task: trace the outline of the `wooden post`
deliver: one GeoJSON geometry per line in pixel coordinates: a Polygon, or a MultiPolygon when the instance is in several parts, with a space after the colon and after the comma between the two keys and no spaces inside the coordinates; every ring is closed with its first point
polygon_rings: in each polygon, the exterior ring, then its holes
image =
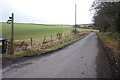
{"type": "Polygon", "coordinates": [[[74,25],[75,29],[75,35],[76,33],[76,21],[77,17],[76,19],[77,14],[76,16],[77,12],[76,6],[77,6],[75,3],[75,27],[74,25]]]}
{"type": "Polygon", "coordinates": [[[10,50],[10,54],[14,54],[14,14],[12,12],[12,19],[11,32],[11,41],[10,50]]]}
{"type": "Polygon", "coordinates": [[[46,37],[45,35],[43,43],[47,42],[46,41],[46,37]]]}
{"type": "Polygon", "coordinates": [[[64,35],[66,39],[66,32],[64,35]]]}
{"type": "Polygon", "coordinates": [[[51,42],[52,40],[52,34],[51,36],[51,42]]]}
{"type": "Polygon", "coordinates": [[[31,46],[32,48],[33,39],[31,37],[31,46]]]}
{"type": "Polygon", "coordinates": [[[58,38],[58,33],[57,35],[57,40],[58,38]]]}
{"type": "Polygon", "coordinates": [[[63,35],[61,32],[61,40],[63,35]]]}
{"type": "MultiPolygon", "coordinates": [[[[75,5],[75,26],[76,24],[76,3],[75,5]]],[[[75,29],[76,29],[76,28],[75,27],[75,29]]]]}

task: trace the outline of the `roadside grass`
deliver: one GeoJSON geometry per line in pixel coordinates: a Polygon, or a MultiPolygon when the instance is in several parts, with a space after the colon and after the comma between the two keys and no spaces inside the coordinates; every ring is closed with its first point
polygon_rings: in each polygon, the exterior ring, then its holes
{"type": "MultiPolygon", "coordinates": [[[[67,25],[44,25],[44,24],[28,24],[28,23],[15,23],[15,30],[14,31],[16,32],[14,34],[15,34],[15,41],[17,41],[18,40],[18,43],[20,40],[24,40],[25,43],[28,43],[29,46],[31,41],[30,38],[33,38],[33,41],[32,40],[33,44],[36,44],[40,42],[43,42],[45,36],[46,36],[46,40],[48,40],[49,41],[51,39],[51,35],[53,36],[52,38],[53,38],[53,40],[56,40],[56,38],[58,33],[62,33],[64,37],[66,35],[66,36],[72,36],[70,34],[72,30],[72,26],[70,26],[68,25],[68,26],[67,25]]],[[[14,55],[11,55],[11,54],[3,54],[3,58],[7,57],[6,58],[30,57],[29,56],[35,56],[35,55],[39,55],[47,52],[50,52],[58,49],[73,43],[73,42],[77,41],[78,39],[75,38],[75,39],[73,39],[69,41],[64,43],[56,43],[54,44],[54,43],[52,43],[52,46],[49,47],[47,46],[48,48],[42,49],[42,50],[39,47],[36,47],[36,50],[26,50],[26,51],[24,51],[23,52],[21,51],[14,55]],[[37,50],[37,48],[39,48],[40,50],[37,50]]],[[[2,33],[4,38],[7,38],[9,40],[11,36],[11,27],[10,27],[11,25],[5,23],[2,23],[2,31],[3,33],[2,33]]],[[[90,32],[90,31],[95,31],[91,29],[81,29],[81,28],[80,29],[79,28],[77,30],[79,30],[80,33],[90,32]]],[[[45,46],[46,47],[46,46],[45,46]]]]}
{"type": "Polygon", "coordinates": [[[99,32],[99,30],[91,29],[86,29],[78,28],[76,29],[80,32],[99,32]]]}
{"type": "MultiPolygon", "coordinates": [[[[2,51],[0,51],[0,58],[2,58],[2,51]]],[[[2,42],[0,42],[0,48],[2,46],[2,42]]]]}
{"type": "Polygon", "coordinates": [[[114,74],[114,76],[119,77],[120,75],[120,48],[119,50],[118,45],[120,47],[119,43],[120,43],[118,40],[118,36],[115,36],[119,34],[114,33],[97,33],[98,36],[102,43],[103,43],[105,52],[107,54],[109,61],[111,65],[111,68],[114,74]]]}
{"type": "Polygon", "coordinates": [[[2,46],[2,42],[0,42],[0,46],[2,46]]]}
{"type": "Polygon", "coordinates": [[[12,59],[16,58],[27,57],[31,57],[40,55],[49,53],[60,49],[65,47],[66,46],[67,46],[83,38],[87,35],[89,35],[87,34],[85,35],[84,35],[80,37],[70,40],[64,43],[53,44],[55,45],[51,47],[50,47],[40,50],[28,50],[14,55],[12,54],[3,54],[2,57],[5,58],[12,58],[12,59]]]}
{"type": "Polygon", "coordinates": [[[110,35],[112,33],[98,33],[99,38],[103,41],[104,45],[112,49],[113,49],[113,51],[118,53],[119,49],[118,51],[118,40],[110,35]]]}

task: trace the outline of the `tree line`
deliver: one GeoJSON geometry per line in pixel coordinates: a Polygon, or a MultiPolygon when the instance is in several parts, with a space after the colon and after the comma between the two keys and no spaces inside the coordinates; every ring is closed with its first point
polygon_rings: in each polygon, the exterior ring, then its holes
{"type": "Polygon", "coordinates": [[[100,31],[101,32],[113,32],[114,33],[115,32],[120,33],[120,2],[93,2],[92,7],[91,5],[91,10],[95,11],[94,12],[93,20],[94,24],[100,31]]]}

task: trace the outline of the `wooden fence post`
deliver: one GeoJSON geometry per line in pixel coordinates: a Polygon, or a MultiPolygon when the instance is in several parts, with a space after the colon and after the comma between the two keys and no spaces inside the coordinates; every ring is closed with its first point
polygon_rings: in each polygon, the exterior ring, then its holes
{"type": "Polygon", "coordinates": [[[61,32],[61,40],[63,35],[61,32]]]}
{"type": "Polygon", "coordinates": [[[52,34],[51,36],[51,42],[52,40],[52,34]]]}
{"type": "Polygon", "coordinates": [[[31,46],[32,48],[33,39],[31,37],[31,46]]]}
{"type": "Polygon", "coordinates": [[[47,42],[46,41],[46,37],[45,35],[43,43],[47,42]]]}
{"type": "Polygon", "coordinates": [[[64,35],[66,39],[66,32],[64,35]]]}
{"type": "Polygon", "coordinates": [[[58,34],[56,35],[57,37],[58,40],[58,34]]]}

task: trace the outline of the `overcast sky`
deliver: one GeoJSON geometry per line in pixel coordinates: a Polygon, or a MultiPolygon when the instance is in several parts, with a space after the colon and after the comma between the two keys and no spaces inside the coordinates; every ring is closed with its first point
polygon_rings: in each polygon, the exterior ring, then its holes
{"type": "Polygon", "coordinates": [[[32,23],[49,24],[74,24],[75,16],[75,2],[77,5],[77,24],[82,24],[91,23],[92,21],[92,15],[90,11],[89,10],[92,4],[92,2],[95,0],[1,0],[0,3],[1,10],[2,14],[0,12],[0,15],[2,15],[2,19],[0,16],[0,21],[7,21],[8,17],[13,13],[15,14],[15,22],[22,23],[32,23]]]}

